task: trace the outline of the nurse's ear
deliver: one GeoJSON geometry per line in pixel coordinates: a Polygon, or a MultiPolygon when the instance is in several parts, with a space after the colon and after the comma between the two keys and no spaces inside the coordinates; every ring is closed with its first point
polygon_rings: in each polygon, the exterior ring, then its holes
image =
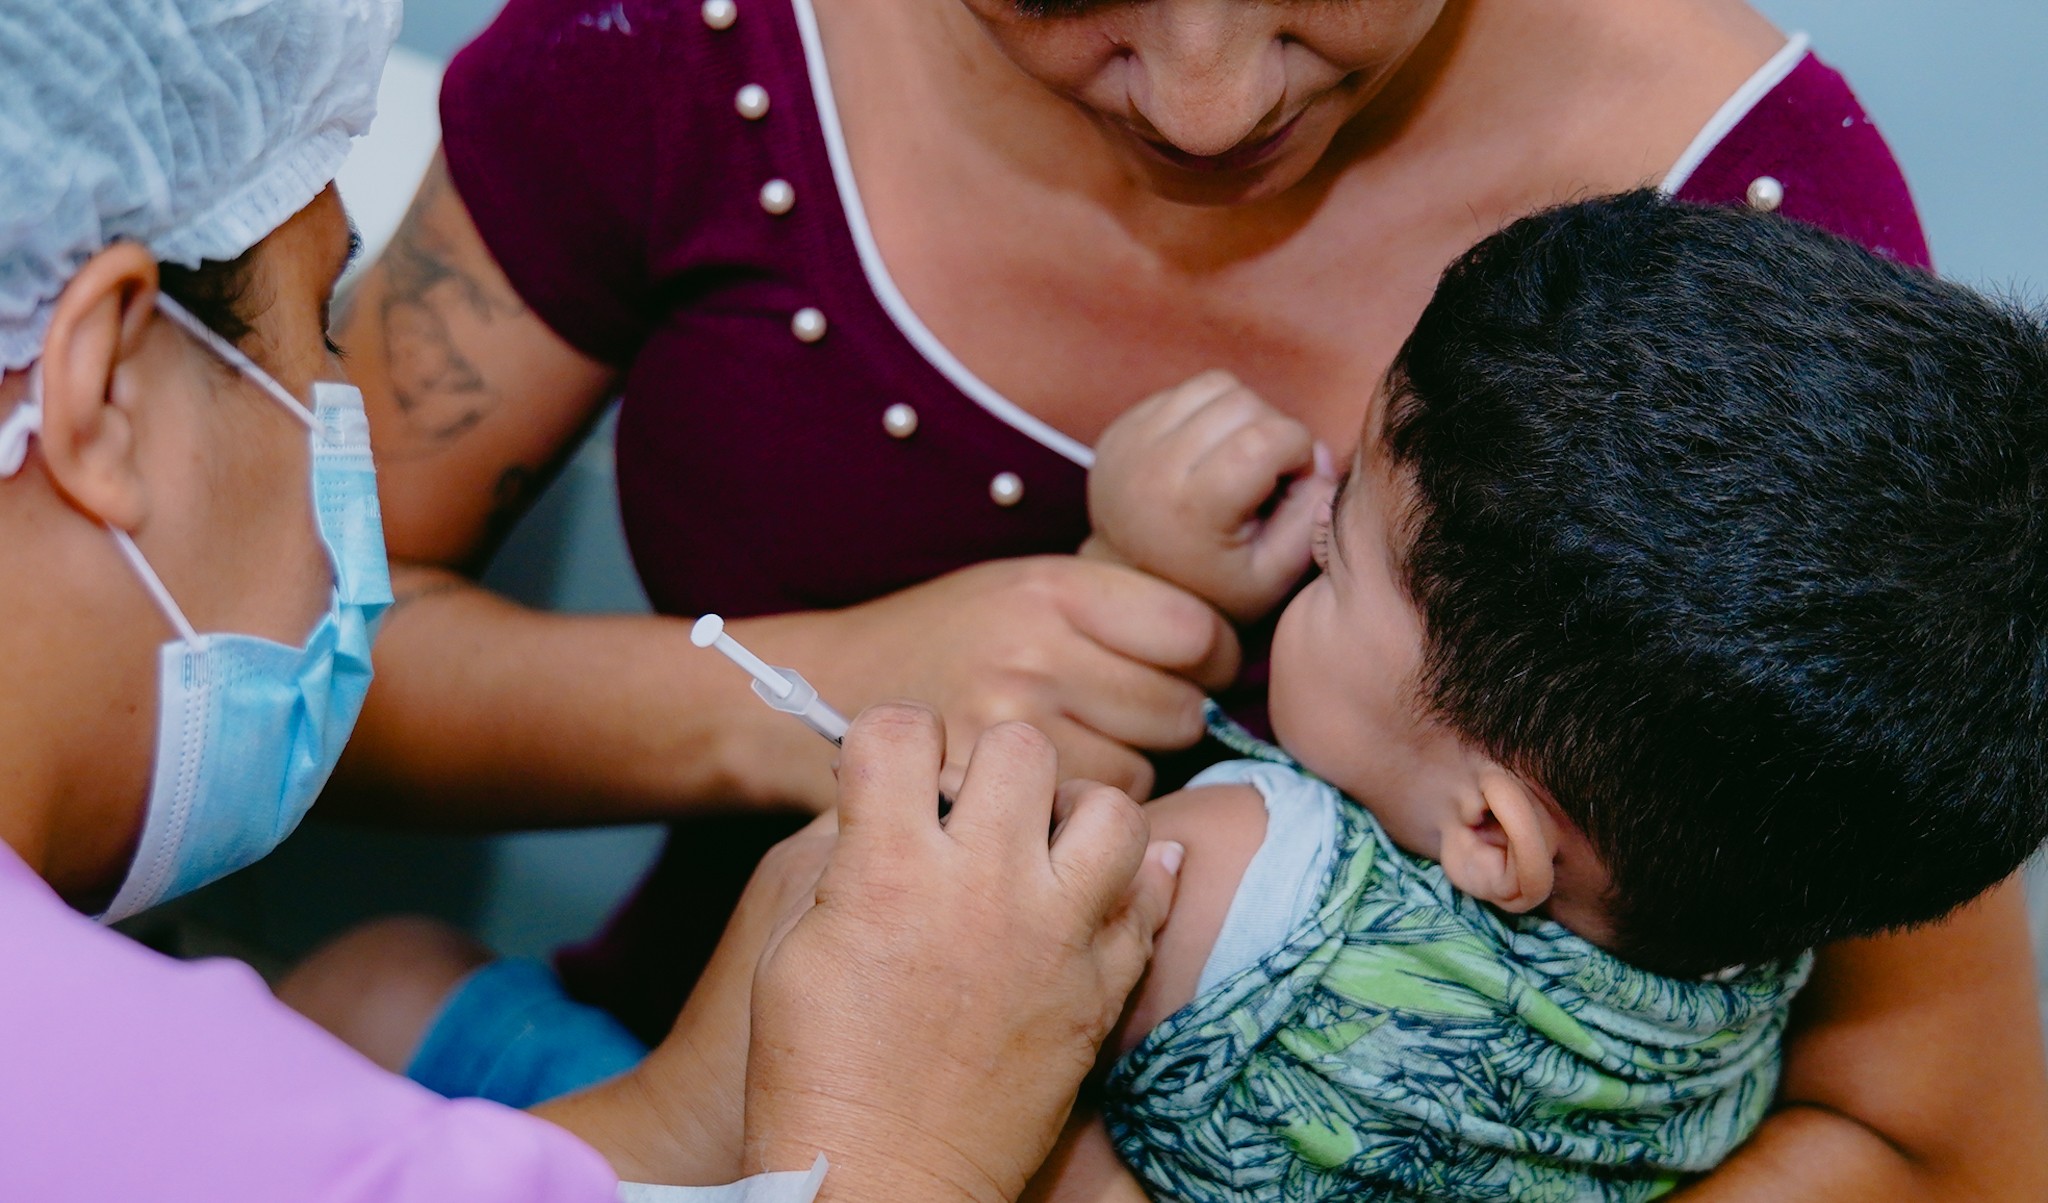
{"type": "Polygon", "coordinates": [[[149,373],[136,370],[155,320],[159,270],[148,252],[133,243],[119,243],[98,253],[74,276],[58,298],[40,362],[43,416],[38,445],[47,471],[56,487],[71,503],[104,523],[132,532],[142,524],[149,506],[140,467],[135,407],[149,373]]]}

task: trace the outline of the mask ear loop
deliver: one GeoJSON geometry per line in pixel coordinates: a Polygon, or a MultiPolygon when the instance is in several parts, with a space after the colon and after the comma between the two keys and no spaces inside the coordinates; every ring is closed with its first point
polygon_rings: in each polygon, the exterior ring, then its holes
{"type": "MultiPolygon", "coordinates": [[[[161,312],[261,389],[316,435],[322,433],[319,421],[310,410],[240,349],[207,326],[169,295],[159,291],[155,302],[161,312]]],[[[125,531],[109,526],[109,530],[121,551],[170,624],[187,644],[198,643],[199,637],[157,574],[125,531]]]]}
{"type": "MultiPolygon", "coordinates": [[[[30,368],[26,398],[0,427],[0,480],[12,477],[24,464],[30,437],[40,435],[42,424],[41,365],[39,361],[30,368]]],[[[132,539],[125,531],[109,526],[109,532],[160,610],[182,639],[189,644],[197,642],[198,635],[174,601],[158,575],[142,556],[132,539]]]]}
{"type": "Polygon", "coordinates": [[[176,300],[159,291],[157,295],[157,307],[169,318],[263,390],[310,430],[320,434],[320,425],[314,414],[297,398],[280,384],[264,369],[237,347],[201,322],[176,300]]]}
{"type": "Polygon", "coordinates": [[[31,438],[40,435],[43,423],[41,364],[39,360],[30,366],[25,398],[0,426],[0,480],[11,478],[19,472],[25,463],[31,438]]]}
{"type": "Polygon", "coordinates": [[[142,555],[130,536],[124,531],[109,525],[108,529],[122,553],[171,625],[186,644],[196,644],[200,637],[183,614],[156,572],[142,555]]]}

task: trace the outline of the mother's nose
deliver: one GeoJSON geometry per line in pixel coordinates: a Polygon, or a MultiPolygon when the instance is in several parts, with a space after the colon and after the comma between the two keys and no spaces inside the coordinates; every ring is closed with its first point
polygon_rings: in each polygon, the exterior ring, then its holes
{"type": "Polygon", "coordinates": [[[1251,138],[1273,132],[1268,119],[1276,115],[1286,96],[1282,47],[1260,15],[1265,6],[1212,0],[1191,3],[1165,3],[1138,9],[1149,18],[1128,45],[1131,60],[1130,99],[1141,117],[1166,141],[1189,155],[1210,156],[1226,153],[1251,138]]]}

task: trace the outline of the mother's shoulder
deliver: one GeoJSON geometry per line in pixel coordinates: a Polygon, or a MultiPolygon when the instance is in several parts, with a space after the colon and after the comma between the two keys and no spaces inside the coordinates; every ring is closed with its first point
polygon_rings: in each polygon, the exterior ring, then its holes
{"type": "Polygon", "coordinates": [[[1665,183],[1666,190],[1683,199],[1703,203],[1746,204],[1824,228],[1887,257],[1915,267],[1931,268],[1931,256],[1906,178],[1891,149],[1843,76],[1806,48],[1802,38],[1789,47],[1781,73],[1740,97],[1711,125],[1665,183]]]}

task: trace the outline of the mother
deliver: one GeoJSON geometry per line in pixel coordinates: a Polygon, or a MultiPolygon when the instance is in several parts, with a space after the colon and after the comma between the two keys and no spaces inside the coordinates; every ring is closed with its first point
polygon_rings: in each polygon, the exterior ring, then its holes
{"type": "MultiPolygon", "coordinates": [[[[626,395],[618,442],[621,506],[643,583],[663,615],[719,610],[772,661],[796,665],[844,707],[899,693],[938,703],[957,746],[997,718],[1027,717],[1055,736],[1070,771],[1146,789],[1152,752],[1198,738],[1197,697],[1236,674],[1235,636],[1194,600],[1155,582],[1065,555],[1082,541],[1088,442],[1143,395],[1221,365],[1338,447],[1444,264],[1480,236],[1547,202],[1659,180],[1683,198],[1777,208],[1919,265],[1927,250],[1897,166],[1840,78],[1737,0],[1618,4],[1587,0],[1117,0],[707,0],[515,0],[450,70],[443,99],[445,148],[399,238],[366,280],[344,328],[378,435],[393,552],[423,565],[469,566],[615,391],[626,395]]],[[[828,767],[807,733],[744,699],[727,669],[685,650],[686,626],[670,618],[578,619],[529,614],[428,566],[403,581],[352,778],[357,809],[497,825],[663,818],[722,802],[820,804],[828,767]]],[[[1828,950],[1790,1056],[1783,1110],[1699,1198],[2038,1197],[2048,1112],[2016,890],[2009,887],[1940,929],[1828,950]]],[[[688,872],[660,870],[600,959],[571,966],[577,991],[653,1023],[681,998],[631,951],[691,918],[676,900],[688,872]]]]}

